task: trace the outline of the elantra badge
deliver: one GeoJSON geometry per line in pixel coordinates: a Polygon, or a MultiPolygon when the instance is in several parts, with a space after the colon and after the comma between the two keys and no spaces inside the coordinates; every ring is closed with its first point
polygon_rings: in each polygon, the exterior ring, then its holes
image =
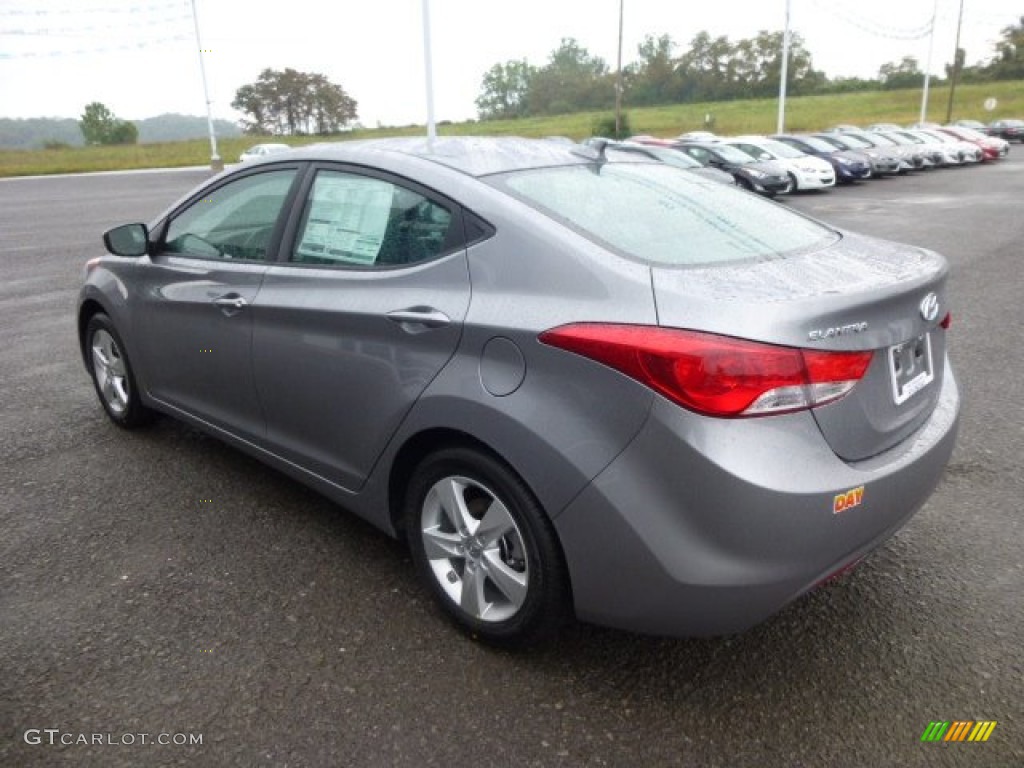
{"type": "Polygon", "coordinates": [[[932,322],[937,318],[939,311],[939,301],[936,293],[929,293],[921,302],[919,307],[922,318],[927,322],[932,322]]]}
{"type": "Polygon", "coordinates": [[[864,332],[868,326],[868,322],[858,322],[841,326],[818,329],[813,330],[809,332],[809,341],[821,341],[848,335],[864,332]]]}

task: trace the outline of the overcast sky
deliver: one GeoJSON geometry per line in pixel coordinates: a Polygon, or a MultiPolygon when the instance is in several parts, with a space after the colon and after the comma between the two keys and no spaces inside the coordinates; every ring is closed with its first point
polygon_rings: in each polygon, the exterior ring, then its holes
{"type": "MultiPolygon", "coordinates": [[[[166,112],[203,114],[205,108],[189,0],[0,0],[0,117],[79,117],[86,102],[101,101],[122,118],[138,119],[166,112]]],[[[265,67],[323,73],[358,101],[359,119],[367,127],[425,122],[425,106],[421,0],[292,0],[270,4],[223,0],[195,0],[214,117],[238,119],[230,105],[237,87],[255,80],[265,67]]],[[[483,73],[495,63],[521,58],[542,66],[562,37],[571,37],[615,67],[619,0],[430,0],[436,119],[460,120],[476,116],[475,103],[483,73]]],[[[880,64],[913,54],[925,65],[929,38],[903,39],[928,26],[935,0],[791,0],[791,27],[804,37],[816,67],[831,75],[876,76],[880,64]]],[[[669,34],[683,49],[700,30],[737,39],[784,27],[785,0],[707,0],[667,3],[663,0],[625,0],[623,60],[628,64],[645,34],[669,34]]],[[[990,58],[1000,30],[1024,15],[1021,0],[966,0],[961,41],[969,63],[990,58]]],[[[959,0],[939,0],[932,71],[938,75],[952,58],[959,0]]]]}

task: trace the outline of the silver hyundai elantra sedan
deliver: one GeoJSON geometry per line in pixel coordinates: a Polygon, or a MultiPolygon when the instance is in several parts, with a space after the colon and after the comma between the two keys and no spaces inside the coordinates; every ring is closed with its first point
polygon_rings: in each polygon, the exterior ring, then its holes
{"type": "Polygon", "coordinates": [[[954,447],[960,400],[947,355],[947,262],[934,252],[840,231],[758,197],[612,145],[583,145],[516,139],[442,138],[337,143],[289,151],[214,177],[147,224],[126,224],[103,235],[109,254],[88,261],[77,324],[83,358],[105,412],[119,427],[138,428],[159,413],[185,421],[312,487],[389,534],[406,537],[419,573],[443,610],[474,637],[500,645],[524,645],[549,635],[567,616],[641,632],[680,635],[726,634],[748,628],[881,545],[933,492],[954,447]]]}

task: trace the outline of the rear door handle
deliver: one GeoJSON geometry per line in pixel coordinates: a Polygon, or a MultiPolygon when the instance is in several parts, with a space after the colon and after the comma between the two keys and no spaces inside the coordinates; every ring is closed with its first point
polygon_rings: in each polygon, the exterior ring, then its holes
{"type": "Polygon", "coordinates": [[[387,312],[388,319],[398,324],[406,331],[412,333],[417,333],[427,329],[439,328],[451,324],[451,318],[441,311],[431,307],[417,306],[404,309],[387,312]]]}

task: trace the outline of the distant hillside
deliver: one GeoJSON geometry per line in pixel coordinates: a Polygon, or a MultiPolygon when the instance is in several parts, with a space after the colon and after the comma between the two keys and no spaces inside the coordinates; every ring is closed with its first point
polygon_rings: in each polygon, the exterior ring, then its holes
{"type": "MultiPolygon", "coordinates": [[[[144,143],[174,141],[204,137],[208,135],[207,121],[205,117],[168,113],[154,117],[133,121],[139,129],[139,142],[144,143]]],[[[224,120],[213,120],[217,137],[234,137],[239,136],[243,133],[237,124],[224,120]]]]}
{"type": "Polygon", "coordinates": [[[84,142],[76,119],[64,118],[40,118],[18,119],[0,118],[0,147],[8,148],[29,149],[41,148],[48,141],[60,142],[73,146],[81,146],[84,142]]]}
{"type": "MultiPolygon", "coordinates": [[[[0,148],[17,149],[40,149],[48,142],[59,142],[72,146],[83,146],[83,140],[77,120],[69,118],[34,118],[22,119],[0,118],[0,148]]],[[[207,122],[205,117],[175,114],[164,114],[159,116],[133,121],[139,129],[139,143],[152,143],[202,138],[207,136],[207,122]]],[[[217,136],[226,138],[240,136],[242,132],[236,124],[225,120],[214,120],[217,136]]]]}

